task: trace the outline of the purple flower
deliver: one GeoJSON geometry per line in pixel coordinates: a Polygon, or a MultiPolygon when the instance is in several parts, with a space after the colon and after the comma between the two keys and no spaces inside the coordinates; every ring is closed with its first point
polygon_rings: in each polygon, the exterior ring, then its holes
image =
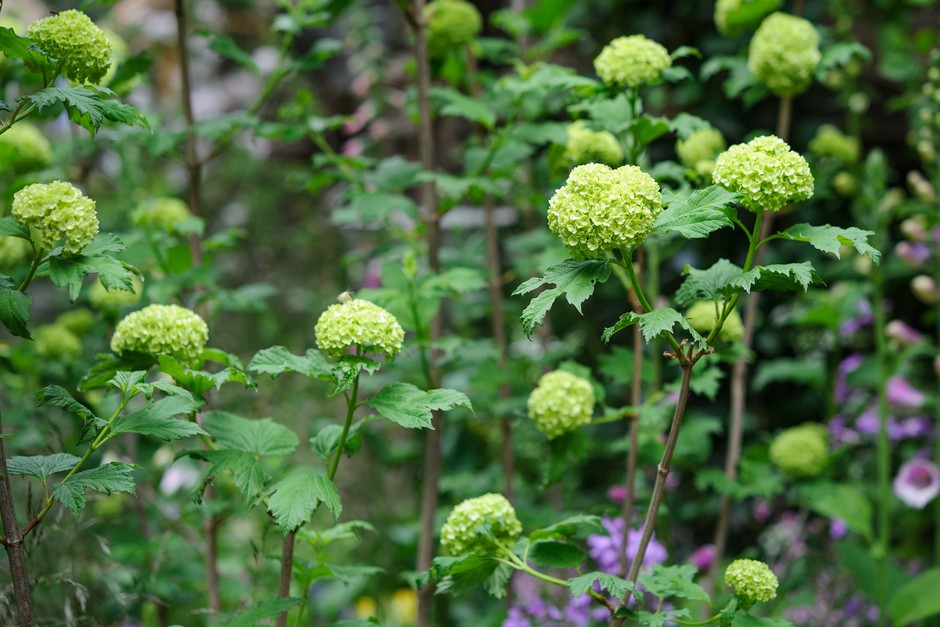
{"type": "Polygon", "coordinates": [[[834,400],[838,403],[843,403],[849,398],[849,390],[847,380],[847,375],[860,367],[864,359],[861,354],[852,354],[842,360],[838,367],[834,393],[834,400]]]}
{"type": "Polygon", "coordinates": [[[695,550],[690,557],[689,560],[699,571],[707,571],[711,566],[714,560],[716,548],[714,544],[706,544],[695,550]]]}
{"type": "Polygon", "coordinates": [[[754,501],[753,508],[753,515],[756,520],[760,522],[767,522],[770,518],[773,512],[773,508],[770,502],[765,499],[758,499],[754,501]]]}
{"type": "Polygon", "coordinates": [[[933,431],[933,426],[932,422],[929,418],[921,416],[908,418],[903,420],[897,424],[898,439],[925,437],[931,435],[933,431]]]}
{"type": "Polygon", "coordinates": [[[878,434],[880,427],[880,422],[877,407],[873,405],[867,408],[863,413],[856,418],[856,428],[859,432],[867,434],[878,434]]]}
{"type": "Polygon", "coordinates": [[[834,518],[830,520],[829,530],[829,534],[832,539],[837,540],[843,538],[846,534],[848,530],[848,527],[845,521],[839,518],[834,518]]]}
{"type": "Polygon", "coordinates": [[[622,503],[626,497],[626,487],[619,485],[614,485],[609,488],[607,492],[607,497],[613,502],[618,503],[622,503]]]}
{"type": "Polygon", "coordinates": [[[899,320],[893,320],[886,325],[886,333],[888,337],[904,347],[915,345],[925,340],[924,335],[912,327],[899,320]]]}
{"type": "Polygon", "coordinates": [[[940,493],[940,471],[935,464],[925,459],[915,458],[902,465],[893,483],[894,492],[902,502],[912,508],[921,509],[940,493]]]}
{"type": "Polygon", "coordinates": [[[831,419],[829,423],[830,436],[833,443],[838,444],[853,443],[859,441],[859,436],[856,431],[846,426],[846,419],[843,415],[839,414],[831,419]]]}
{"type": "Polygon", "coordinates": [[[895,247],[895,255],[911,268],[916,269],[920,268],[930,258],[930,249],[926,244],[901,241],[895,247]]]}
{"type": "Polygon", "coordinates": [[[853,336],[864,327],[872,323],[873,317],[870,303],[864,300],[860,300],[856,308],[857,316],[844,321],[840,325],[839,331],[841,337],[846,338],[853,336]]]}
{"type": "MultiPolygon", "coordinates": [[[[602,524],[609,535],[590,535],[587,539],[590,557],[596,561],[601,571],[611,574],[617,574],[620,569],[620,557],[625,522],[622,518],[613,518],[603,517],[602,524]]],[[[643,565],[648,567],[664,561],[668,556],[665,547],[656,541],[654,535],[649,544],[643,560],[643,565]]],[[[628,562],[635,558],[642,534],[641,530],[630,529],[628,533],[626,550],[628,562]]]]}
{"type": "Polygon", "coordinates": [[[887,384],[887,394],[888,402],[896,406],[906,408],[918,408],[922,407],[925,401],[925,395],[921,392],[909,384],[906,379],[899,375],[895,375],[890,378],[887,384]]]}

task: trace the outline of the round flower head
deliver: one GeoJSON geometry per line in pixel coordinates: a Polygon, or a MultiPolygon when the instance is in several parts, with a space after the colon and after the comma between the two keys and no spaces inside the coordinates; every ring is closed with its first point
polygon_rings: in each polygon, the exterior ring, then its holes
{"type": "Polygon", "coordinates": [[[741,203],[750,211],[778,211],[789,203],[808,199],[813,196],[814,180],[806,161],[801,155],[790,149],[788,144],[775,135],[759,136],[747,143],[734,145],[717,157],[713,176],[715,182],[734,192],[742,194],[741,203]]]}
{"type": "Polygon", "coordinates": [[[631,87],[659,82],[664,70],[671,66],[672,61],[666,48],[642,35],[631,35],[617,38],[610,42],[594,60],[594,68],[600,78],[606,85],[614,87],[631,87]]]}
{"type": "Polygon", "coordinates": [[[320,316],[315,326],[315,334],[317,346],[326,353],[333,356],[340,356],[350,348],[358,347],[368,352],[380,352],[385,354],[386,358],[392,358],[400,351],[404,337],[404,331],[394,316],[382,307],[361,299],[352,299],[332,305],[320,316]]]}
{"type": "Polygon", "coordinates": [[[116,353],[142,353],[157,357],[163,355],[171,356],[185,365],[191,366],[198,363],[208,338],[208,327],[201,317],[189,309],[175,305],[150,305],[124,317],[118,324],[111,341],[111,349],[116,353]]]}
{"type": "Polygon", "coordinates": [[[76,335],[83,335],[91,329],[95,320],[94,314],[87,309],[80,308],[70,310],[59,315],[56,319],[55,324],[60,325],[76,335]]]}
{"type": "Polygon", "coordinates": [[[460,556],[476,552],[485,553],[493,553],[494,543],[507,544],[513,543],[522,532],[522,526],[517,517],[514,508],[502,494],[491,493],[463,501],[452,510],[441,530],[441,545],[449,555],[460,556]]]}
{"type": "Polygon", "coordinates": [[[106,310],[116,310],[126,306],[137,304],[141,300],[142,286],[141,282],[135,275],[132,279],[133,285],[133,291],[128,291],[115,288],[108,291],[100,281],[95,281],[89,290],[88,296],[90,304],[97,309],[106,310]]]}
{"type": "Polygon", "coordinates": [[[33,125],[27,122],[21,122],[15,124],[0,136],[0,168],[10,173],[15,174],[40,170],[49,166],[52,161],[52,153],[50,144],[44,135],[33,125]]]}
{"type": "Polygon", "coordinates": [[[63,325],[58,324],[40,326],[34,333],[35,348],[38,354],[49,360],[72,359],[81,355],[82,351],[82,343],[78,336],[63,325]]]}
{"type": "Polygon", "coordinates": [[[755,76],[775,94],[784,97],[792,97],[806,90],[812,82],[813,74],[821,58],[819,47],[819,36],[811,22],[803,18],[778,12],[767,17],[757,29],[751,42],[748,57],[748,66],[755,76]]]}
{"type": "MultiPolygon", "coordinates": [[[[712,301],[701,301],[696,303],[686,312],[685,316],[693,328],[701,334],[707,334],[711,332],[717,322],[716,309],[716,303],[712,301]]],[[[739,341],[743,335],[743,323],[740,315],[736,310],[732,310],[725,320],[717,336],[719,340],[731,343],[739,341]]],[[[719,313],[723,303],[717,303],[717,309],[719,313]]]]}
{"type": "Polygon", "coordinates": [[[654,179],[635,166],[628,165],[613,170],[606,165],[593,163],[576,167],[570,173],[565,185],[556,191],[549,203],[548,226],[563,242],[572,256],[579,259],[598,258],[610,251],[622,247],[632,248],[642,243],[650,232],[656,219],[662,210],[662,199],[659,186],[654,179]]]}
{"type": "Polygon", "coordinates": [[[747,603],[752,604],[757,601],[766,602],[775,598],[779,582],[776,576],[766,564],[760,561],[748,559],[739,559],[732,562],[725,571],[725,584],[734,589],[736,595],[747,603]]]}
{"type": "Polygon", "coordinates": [[[778,8],[782,3],[781,1],[773,2],[752,2],[745,0],[716,0],[713,17],[717,28],[722,34],[729,35],[739,34],[752,27],[762,19],[765,15],[778,8]]]}
{"type": "Polygon", "coordinates": [[[830,124],[824,124],[819,127],[815,136],[809,143],[809,150],[819,157],[828,157],[847,165],[858,162],[861,150],[858,139],[843,133],[835,126],[830,124]]]}
{"type": "Polygon", "coordinates": [[[180,223],[192,216],[187,204],[180,199],[169,197],[159,197],[147,201],[138,206],[132,213],[132,218],[135,224],[139,226],[161,229],[167,231],[174,231],[180,223]]]}
{"type": "Polygon", "coordinates": [[[800,478],[807,478],[819,476],[825,469],[828,462],[829,454],[828,429],[819,424],[807,423],[796,427],[784,430],[776,436],[770,446],[769,455],[771,462],[787,475],[800,478]]]}
{"type": "Polygon", "coordinates": [[[112,46],[106,34],[91,21],[90,17],[75,9],[63,11],[52,16],[31,23],[26,34],[41,50],[60,63],[66,77],[78,84],[98,84],[107,73],[111,65],[112,46]]]}
{"type": "Polygon", "coordinates": [[[13,268],[30,259],[32,251],[29,242],[19,237],[4,236],[6,237],[0,237],[0,268],[5,269],[13,268]]]}
{"type": "Polygon", "coordinates": [[[35,184],[24,187],[13,195],[12,214],[21,224],[30,227],[32,239],[41,249],[50,250],[58,241],[63,241],[63,251],[68,254],[78,254],[89,244],[98,232],[99,225],[95,208],[95,202],[85,196],[70,183],[55,181],[48,184],[35,184]]]}
{"type": "MultiPolygon", "coordinates": [[[[675,149],[682,164],[690,169],[698,171],[700,163],[711,163],[713,168],[714,161],[721,152],[725,150],[727,146],[724,138],[720,131],[710,127],[696,130],[685,139],[679,139],[676,143],[675,149]]],[[[710,174],[711,168],[706,171],[710,174]]]]}
{"type": "Polygon", "coordinates": [[[577,121],[567,127],[567,141],[564,152],[563,158],[571,166],[594,162],[606,164],[610,166],[616,166],[623,162],[624,154],[621,144],[614,135],[606,131],[593,131],[582,121],[577,121]]]}
{"type": "Polygon", "coordinates": [[[477,8],[472,4],[463,0],[436,0],[425,5],[424,13],[427,23],[427,35],[429,54],[434,57],[443,56],[448,50],[457,49],[469,43],[478,35],[482,28],[482,18],[477,8]]]}
{"type": "Polygon", "coordinates": [[[528,415],[535,423],[538,429],[550,439],[555,438],[590,423],[594,408],[595,398],[591,382],[565,371],[553,371],[542,376],[537,385],[528,398],[528,415]]]}

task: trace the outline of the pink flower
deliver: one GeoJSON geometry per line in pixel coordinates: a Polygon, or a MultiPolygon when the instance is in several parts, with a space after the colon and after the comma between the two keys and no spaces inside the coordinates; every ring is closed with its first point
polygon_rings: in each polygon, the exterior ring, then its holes
{"type": "Polygon", "coordinates": [[[619,485],[614,485],[609,488],[607,492],[607,497],[613,502],[618,503],[622,503],[626,497],[626,487],[619,485]]]}
{"type": "Polygon", "coordinates": [[[900,320],[893,320],[886,325],[886,333],[888,337],[904,347],[911,346],[919,343],[924,340],[924,335],[915,329],[900,320]]]}
{"type": "Polygon", "coordinates": [[[894,492],[900,500],[910,507],[918,509],[922,509],[940,493],[940,469],[930,461],[918,458],[914,458],[902,465],[893,483],[894,492]]]}
{"type": "Polygon", "coordinates": [[[895,375],[888,380],[887,387],[887,397],[890,404],[900,407],[909,408],[918,408],[922,407],[925,401],[925,395],[921,392],[909,384],[906,379],[899,375],[895,375]]]}
{"type": "Polygon", "coordinates": [[[689,560],[699,571],[707,571],[711,566],[714,560],[716,547],[712,544],[706,544],[695,550],[690,557],[689,560]]]}

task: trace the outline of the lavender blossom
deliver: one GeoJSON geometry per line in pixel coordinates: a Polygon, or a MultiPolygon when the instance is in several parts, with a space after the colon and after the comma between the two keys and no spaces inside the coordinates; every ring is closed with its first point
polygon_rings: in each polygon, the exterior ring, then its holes
{"type": "Polygon", "coordinates": [[[914,409],[922,407],[925,401],[925,395],[921,392],[910,385],[906,379],[899,375],[895,375],[888,380],[887,387],[887,397],[890,404],[903,408],[909,408],[914,409]]]}
{"type": "Polygon", "coordinates": [[[708,571],[711,567],[714,561],[716,548],[714,544],[706,544],[695,550],[690,557],[689,560],[700,572],[708,571]]]}
{"type": "MultiPolygon", "coordinates": [[[[609,518],[605,516],[601,521],[608,535],[590,535],[587,539],[590,557],[596,561],[601,571],[612,574],[618,574],[620,567],[620,558],[623,534],[625,522],[622,518],[609,518]]],[[[664,546],[656,541],[654,535],[649,544],[642,564],[647,567],[665,561],[668,555],[664,546]]],[[[634,558],[637,552],[642,534],[640,530],[630,529],[628,533],[626,552],[628,562],[634,558]]]]}
{"type": "Polygon", "coordinates": [[[913,346],[924,341],[925,336],[912,327],[899,320],[893,320],[886,325],[886,333],[889,338],[895,341],[903,347],[913,346]]]}
{"type": "Polygon", "coordinates": [[[922,509],[940,493],[940,471],[934,463],[924,459],[915,458],[902,465],[893,483],[894,492],[900,500],[910,507],[917,509],[922,509]]]}

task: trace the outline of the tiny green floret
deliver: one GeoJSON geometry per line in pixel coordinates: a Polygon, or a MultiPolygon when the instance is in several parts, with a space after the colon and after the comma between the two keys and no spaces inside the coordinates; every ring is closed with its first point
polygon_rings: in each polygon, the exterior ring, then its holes
{"type": "Polygon", "coordinates": [[[404,331],[395,317],[385,309],[368,301],[360,299],[352,299],[329,306],[320,317],[315,326],[315,335],[317,346],[326,353],[337,358],[349,349],[358,347],[367,352],[381,352],[389,359],[393,358],[401,349],[404,336],[404,331]]]}
{"type": "Polygon", "coordinates": [[[27,35],[36,45],[42,51],[59,62],[66,77],[76,83],[98,85],[107,74],[112,62],[112,45],[104,31],[96,26],[89,17],[80,11],[72,9],[35,21],[28,26],[27,35]]]}
{"type": "Polygon", "coordinates": [[[814,72],[821,59],[821,53],[819,49],[819,36],[812,23],[801,17],[778,12],[766,17],[755,33],[750,45],[748,57],[748,66],[755,76],[775,94],[782,97],[790,97],[800,94],[808,88],[812,81],[814,72]]]}
{"type": "Polygon", "coordinates": [[[633,248],[645,241],[662,209],[662,198],[658,182],[635,166],[629,165],[614,169],[602,164],[593,163],[576,167],[571,172],[564,186],[556,191],[549,203],[548,226],[561,240],[575,259],[588,259],[604,257],[608,252],[622,247],[633,248]]]}
{"type": "Polygon", "coordinates": [[[129,353],[142,353],[157,357],[163,355],[171,356],[187,366],[197,365],[208,340],[208,328],[204,320],[193,311],[177,305],[161,305],[153,304],[127,315],[118,323],[111,341],[111,350],[118,354],[129,353]]]}
{"type": "MultiPolygon", "coordinates": [[[[694,329],[700,333],[707,334],[711,332],[717,323],[716,306],[715,301],[701,301],[692,305],[685,315],[686,318],[694,329]]],[[[738,341],[743,337],[743,324],[741,316],[736,310],[732,310],[725,320],[717,336],[719,340],[730,343],[738,341]]],[[[717,310],[719,314],[723,305],[720,301],[717,305],[717,310]]]]}
{"type": "Polygon", "coordinates": [[[528,415],[535,423],[538,429],[549,439],[553,439],[590,423],[593,414],[595,399],[593,388],[590,382],[585,379],[564,371],[553,371],[542,376],[528,398],[528,415]]]}
{"type": "Polygon", "coordinates": [[[506,546],[515,542],[522,532],[522,526],[513,507],[503,495],[496,493],[490,493],[463,501],[454,508],[441,529],[441,546],[448,555],[461,556],[475,553],[494,554],[499,544],[506,546]]]}
{"type": "Polygon", "coordinates": [[[463,0],[436,0],[425,5],[424,14],[427,24],[427,37],[429,53],[432,57],[442,57],[448,50],[461,48],[473,41],[482,29],[482,18],[478,9],[472,4],[463,0]]]}
{"type": "Polygon", "coordinates": [[[814,179],[807,162],[801,155],[790,149],[788,144],[774,135],[759,136],[747,143],[734,145],[718,156],[713,173],[714,181],[731,191],[742,194],[741,203],[751,211],[778,211],[789,203],[805,200],[813,196],[814,179]]]}
{"type": "Polygon", "coordinates": [[[39,183],[26,186],[14,194],[11,214],[22,224],[30,228],[32,240],[43,250],[51,250],[57,242],[63,241],[63,251],[67,254],[78,254],[93,240],[99,228],[95,201],[85,196],[72,184],[58,181],[46,184],[39,183]]]}
{"type": "Polygon", "coordinates": [[[563,155],[564,160],[571,166],[579,165],[593,162],[605,164],[614,167],[622,163],[624,156],[623,148],[615,136],[607,131],[593,131],[580,119],[567,127],[567,141],[563,155]]]}
{"type": "Polygon", "coordinates": [[[824,426],[812,423],[807,423],[785,430],[775,437],[769,448],[769,456],[772,463],[787,475],[798,478],[810,478],[818,476],[825,470],[829,459],[829,452],[828,431],[824,426]]]}
{"type": "Polygon", "coordinates": [[[748,559],[738,559],[731,563],[725,571],[725,583],[733,589],[738,597],[744,601],[746,605],[751,605],[755,602],[766,602],[775,598],[779,584],[778,578],[764,562],[748,559]]]}
{"type": "Polygon", "coordinates": [[[654,84],[661,80],[663,72],[672,65],[671,57],[664,46],[640,34],[616,38],[609,43],[594,60],[594,69],[605,84],[612,87],[633,87],[645,84],[654,84]]]}

